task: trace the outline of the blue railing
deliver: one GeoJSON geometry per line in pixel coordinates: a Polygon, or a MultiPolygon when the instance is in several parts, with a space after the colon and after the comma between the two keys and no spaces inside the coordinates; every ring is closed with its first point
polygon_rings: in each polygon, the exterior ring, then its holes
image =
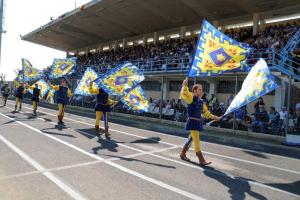
{"type": "MultiPolygon", "coordinates": [[[[300,66],[300,64],[298,63],[290,57],[285,58],[285,62],[283,64],[281,54],[274,49],[268,48],[266,49],[253,49],[248,57],[247,64],[251,66],[255,64],[259,58],[265,59],[269,66],[272,71],[278,71],[288,76],[291,76],[296,79],[300,81],[300,68],[296,67],[297,65],[300,66]]],[[[187,56],[183,58],[173,58],[165,57],[158,60],[156,59],[147,59],[142,61],[140,60],[128,60],[132,63],[137,66],[142,70],[144,74],[151,74],[170,73],[174,73],[185,74],[188,70],[191,63],[192,59],[187,56]]],[[[113,63],[104,63],[100,66],[117,66],[125,62],[117,62],[113,63]]],[[[105,71],[101,71],[98,73],[105,73],[105,71]]],[[[99,68],[94,66],[95,69],[99,68]]],[[[84,68],[89,66],[83,66],[84,68]]]]}

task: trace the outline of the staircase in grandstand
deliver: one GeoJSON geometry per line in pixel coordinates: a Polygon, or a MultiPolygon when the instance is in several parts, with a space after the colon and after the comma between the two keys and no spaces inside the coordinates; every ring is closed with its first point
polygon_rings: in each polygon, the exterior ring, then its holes
{"type": "Polygon", "coordinates": [[[300,64],[298,60],[298,62],[291,56],[291,52],[293,52],[296,47],[299,46],[300,42],[300,29],[298,29],[295,33],[290,39],[280,52],[281,53],[278,53],[273,50],[274,51],[273,56],[273,61],[271,66],[274,70],[278,71],[287,76],[292,78],[293,79],[293,83],[296,87],[300,88],[300,82],[295,82],[295,80],[300,81],[300,64]]]}

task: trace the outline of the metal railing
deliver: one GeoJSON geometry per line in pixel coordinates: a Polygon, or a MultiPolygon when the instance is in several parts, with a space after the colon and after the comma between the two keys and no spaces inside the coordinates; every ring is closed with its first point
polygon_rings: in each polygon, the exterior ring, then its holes
{"type": "MultiPolygon", "coordinates": [[[[300,71],[299,67],[294,66],[300,66],[300,64],[295,61],[291,56],[286,57],[284,62],[282,62],[282,58],[281,54],[274,49],[269,48],[267,49],[253,49],[250,53],[247,60],[247,64],[252,66],[256,63],[259,58],[265,59],[269,66],[271,70],[280,72],[288,76],[292,76],[295,80],[296,79],[300,81],[300,71]]],[[[143,60],[128,60],[132,63],[140,68],[144,74],[169,73],[183,73],[181,74],[187,73],[192,61],[192,58],[188,56],[184,56],[183,58],[163,57],[159,59],[155,59],[151,58],[143,60]]],[[[117,66],[125,62],[114,62],[112,63],[104,63],[97,65],[92,65],[96,69],[103,68],[100,66],[117,66]]],[[[100,74],[105,72],[110,69],[105,68],[107,69],[98,71],[100,74]]],[[[91,67],[86,65],[79,66],[84,68],[91,67]]],[[[82,74],[77,74],[78,78],[82,74]]]]}

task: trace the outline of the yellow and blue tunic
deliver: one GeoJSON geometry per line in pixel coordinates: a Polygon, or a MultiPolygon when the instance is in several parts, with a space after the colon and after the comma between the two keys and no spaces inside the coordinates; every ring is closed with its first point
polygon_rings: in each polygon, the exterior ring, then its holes
{"type": "Polygon", "coordinates": [[[183,86],[183,89],[182,87],[180,98],[184,100],[188,105],[187,112],[188,110],[188,117],[186,125],[186,130],[193,130],[202,131],[203,129],[203,121],[202,116],[209,119],[213,119],[216,117],[210,113],[207,107],[204,103],[204,102],[201,98],[194,96],[193,95],[189,90],[187,86],[183,86]]]}
{"type": "Polygon", "coordinates": [[[32,98],[31,100],[34,101],[39,102],[39,98],[41,97],[41,90],[38,88],[31,86],[26,86],[33,91],[32,98]]]}
{"type": "MultiPolygon", "coordinates": [[[[68,103],[69,97],[73,96],[72,95],[71,91],[68,87],[59,85],[55,85],[49,84],[51,88],[57,91],[57,102],[59,110],[58,116],[59,118],[64,116],[64,108],[67,103],[68,103]]],[[[63,119],[59,120],[60,121],[63,119]]]]}
{"type": "Polygon", "coordinates": [[[203,125],[202,116],[206,118],[214,119],[216,117],[215,116],[211,114],[208,110],[207,106],[206,106],[201,98],[194,96],[193,95],[189,90],[187,86],[183,86],[181,91],[180,98],[187,102],[188,106],[187,111],[188,109],[188,117],[185,129],[190,131],[190,135],[185,144],[186,148],[187,146],[188,148],[193,140],[194,146],[194,148],[196,153],[200,151],[201,150],[200,143],[200,133],[203,129],[203,125]]]}
{"type": "Polygon", "coordinates": [[[102,89],[95,88],[92,86],[89,87],[89,92],[92,94],[96,94],[96,101],[97,101],[95,106],[96,116],[96,120],[95,125],[98,126],[99,126],[101,118],[104,117],[104,119],[106,126],[107,124],[107,111],[108,113],[111,109],[111,105],[115,103],[115,101],[109,99],[109,97],[107,93],[102,89]],[[103,115],[104,113],[104,116],[103,115]]]}
{"type": "Polygon", "coordinates": [[[24,94],[26,94],[26,92],[25,88],[21,85],[20,84],[17,88],[16,93],[16,97],[20,99],[22,99],[24,94]]]}
{"type": "Polygon", "coordinates": [[[57,103],[59,104],[66,105],[68,103],[69,97],[73,96],[71,91],[68,87],[59,85],[51,85],[50,83],[50,87],[53,88],[56,92],[57,90],[57,103]]]}

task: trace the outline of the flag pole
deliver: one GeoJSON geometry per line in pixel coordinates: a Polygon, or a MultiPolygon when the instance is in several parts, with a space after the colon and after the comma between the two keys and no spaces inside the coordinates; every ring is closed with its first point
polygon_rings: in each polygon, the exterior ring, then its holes
{"type": "MultiPolygon", "coordinates": [[[[234,134],[236,131],[234,130],[238,127],[235,127],[236,121],[236,115],[234,111],[233,116],[233,130],[234,134]]],[[[235,73],[235,97],[237,94],[237,88],[238,80],[237,73],[235,73]]]]}

